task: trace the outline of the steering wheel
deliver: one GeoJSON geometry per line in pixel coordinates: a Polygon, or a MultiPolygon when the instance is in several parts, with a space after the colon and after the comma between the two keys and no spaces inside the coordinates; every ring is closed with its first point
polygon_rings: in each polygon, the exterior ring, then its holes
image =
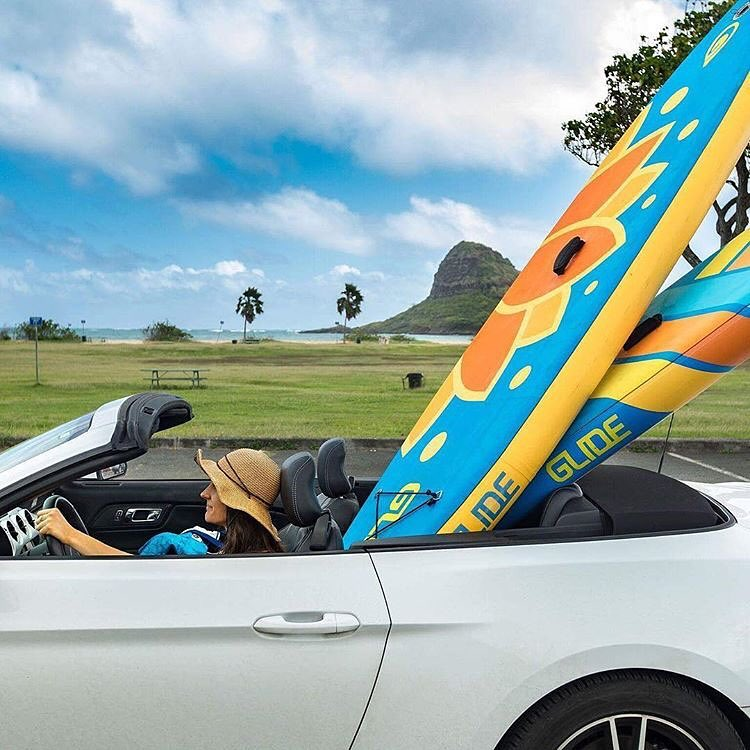
{"type": "MultiPolygon", "coordinates": [[[[42,509],[46,509],[57,508],[68,522],[76,529],[88,535],[86,526],[71,502],[61,495],[54,494],[47,498],[44,502],[42,509]]],[[[59,556],[80,557],[80,554],[70,546],[61,542],[55,537],[47,534],[44,538],[46,541],[49,554],[53,556],[59,556]]]]}

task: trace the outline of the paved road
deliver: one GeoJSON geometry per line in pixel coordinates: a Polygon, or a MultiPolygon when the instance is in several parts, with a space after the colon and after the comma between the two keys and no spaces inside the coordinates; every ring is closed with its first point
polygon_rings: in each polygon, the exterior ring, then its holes
{"type": "MultiPolygon", "coordinates": [[[[710,482],[750,481],[750,453],[724,453],[689,450],[668,453],[664,462],[664,473],[683,480],[710,482]]],[[[193,460],[194,450],[185,448],[156,448],[130,464],[126,478],[135,479],[163,479],[196,478],[204,476],[193,460]]],[[[391,459],[394,451],[371,448],[358,448],[348,454],[347,467],[349,474],[362,477],[375,477],[381,474],[391,459]]],[[[611,459],[612,463],[632,465],[655,470],[658,466],[660,455],[652,452],[644,453],[624,449],[611,459]]],[[[204,450],[204,455],[215,460],[225,453],[224,449],[204,450]]],[[[276,460],[281,461],[295,451],[268,451],[276,460]]]]}

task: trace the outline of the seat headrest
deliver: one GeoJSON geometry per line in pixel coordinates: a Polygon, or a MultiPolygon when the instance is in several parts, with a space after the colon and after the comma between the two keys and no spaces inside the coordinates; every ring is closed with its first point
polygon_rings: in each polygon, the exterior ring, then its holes
{"type": "Polygon", "coordinates": [[[565,511],[579,510],[579,505],[583,503],[593,508],[589,502],[584,500],[581,488],[576,483],[559,488],[552,492],[547,501],[539,525],[541,527],[555,527],[565,511]]]}
{"type": "Polygon", "coordinates": [[[346,455],[345,444],[343,438],[332,438],[323,443],[320,447],[317,461],[318,483],[322,493],[329,497],[338,497],[348,494],[352,489],[350,481],[344,469],[344,463],[346,455]]]}
{"type": "Polygon", "coordinates": [[[281,496],[284,509],[289,521],[296,526],[305,527],[313,526],[323,512],[314,490],[315,468],[315,461],[308,452],[299,452],[286,459],[281,466],[281,496]]]}

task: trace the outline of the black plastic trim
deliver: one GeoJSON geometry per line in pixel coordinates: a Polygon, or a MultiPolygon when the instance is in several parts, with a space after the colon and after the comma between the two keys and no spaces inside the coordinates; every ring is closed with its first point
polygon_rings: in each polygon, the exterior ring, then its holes
{"type": "MultiPolygon", "coordinates": [[[[355,547],[349,549],[302,552],[264,552],[244,554],[226,555],[215,554],[209,555],[150,555],[144,556],[134,555],[100,555],[82,556],[75,560],[82,561],[113,560],[204,560],[208,559],[217,560],[231,560],[262,557],[284,557],[282,558],[316,555],[334,555],[367,554],[366,549],[355,547]]],[[[37,560],[42,559],[49,560],[66,558],[29,556],[30,555],[10,556],[0,556],[0,560],[37,560]]]]}
{"type": "Polygon", "coordinates": [[[717,525],[693,529],[613,535],[591,535],[588,530],[577,531],[574,527],[513,529],[490,532],[485,531],[435,535],[384,538],[367,540],[354,545],[349,549],[364,549],[369,552],[418,550],[423,549],[448,549],[495,546],[518,546],[542,544],[602,541],[614,541],[624,539],[652,538],[713,532],[727,529],[737,524],[736,519],[728,510],[711,498],[706,498],[722,520],[717,525]]]}
{"type": "Polygon", "coordinates": [[[569,241],[562,249],[557,256],[553,266],[553,270],[556,275],[560,276],[564,274],[569,264],[585,245],[585,241],[580,236],[576,236],[569,241]]]}
{"type": "Polygon", "coordinates": [[[157,432],[169,429],[192,420],[193,416],[192,406],[185,400],[172,394],[157,392],[143,392],[130,397],[121,405],[112,439],[112,448],[122,450],[137,447],[145,452],[148,448],[150,438],[157,432]]]}
{"type": "Polygon", "coordinates": [[[623,347],[624,351],[628,351],[639,343],[651,333],[660,327],[663,322],[663,318],[662,314],[658,313],[639,323],[630,335],[623,347]]]}

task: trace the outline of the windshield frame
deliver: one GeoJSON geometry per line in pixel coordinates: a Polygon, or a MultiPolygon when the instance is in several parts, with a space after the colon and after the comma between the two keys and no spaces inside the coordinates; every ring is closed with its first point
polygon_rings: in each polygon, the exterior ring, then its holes
{"type": "Polygon", "coordinates": [[[51,450],[67,443],[88,432],[91,427],[95,412],[89,413],[51,429],[46,432],[17,444],[0,453],[0,473],[17,465],[42,455],[51,450]]]}

